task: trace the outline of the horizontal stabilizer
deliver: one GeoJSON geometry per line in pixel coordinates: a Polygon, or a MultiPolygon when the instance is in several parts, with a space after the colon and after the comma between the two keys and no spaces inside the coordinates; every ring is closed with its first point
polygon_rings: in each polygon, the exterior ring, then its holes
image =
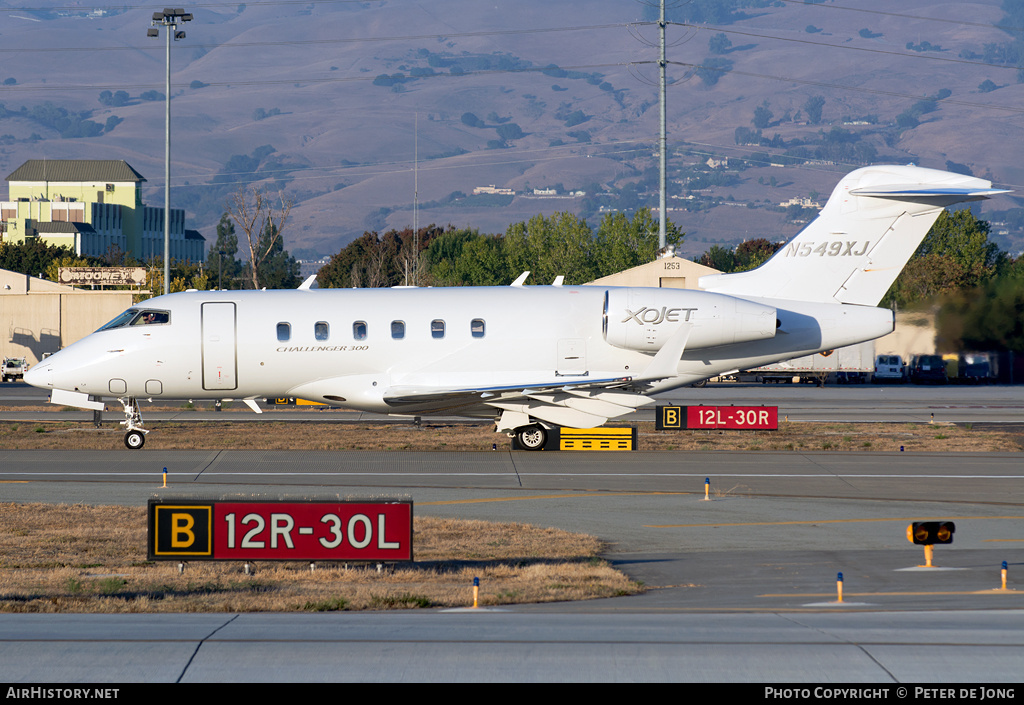
{"type": "Polygon", "coordinates": [[[928,199],[943,199],[949,197],[956,197],[958,202],[964,200],[977,200],[1011,192],[1003,189],[949,188],[922,188],[912,185],[879,187],[871,187],[852,189],[849,193],[858,196],[869,196],[887,198],[928,199]]]}

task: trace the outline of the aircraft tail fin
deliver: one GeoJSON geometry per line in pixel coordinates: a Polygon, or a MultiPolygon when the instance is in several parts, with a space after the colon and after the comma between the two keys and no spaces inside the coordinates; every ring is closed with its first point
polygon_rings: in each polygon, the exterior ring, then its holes
{"type": "Polygon", "coordinates": [[[817,218],[759,268],[743,273],[709,275],[701,278],[700,285],[704,290],[730,295],[877,306],[945,207],[959,202],[979,200],[1007,191],[992,188],[989,181],[953,173],[911,166],[881,165],[858,169],[841,180],[817,218]]]}

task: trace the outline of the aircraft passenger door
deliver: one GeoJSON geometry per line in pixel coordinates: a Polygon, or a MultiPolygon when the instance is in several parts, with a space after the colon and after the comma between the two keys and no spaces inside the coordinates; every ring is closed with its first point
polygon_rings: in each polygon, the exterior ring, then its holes
{"type": "Polygon", "coordinates": [[[233,390],[237,388],[237,351],[236,304],[231,302],[202,303],[202,323],[201,327],[202,349],[203,390],[233,390]]]}
{"type": "Polygon", "coordinates": [[[560,339],[557,344],[557,358],[556,375],[565,376],[587,375],[586,348],[585,339],[560,339]]]}

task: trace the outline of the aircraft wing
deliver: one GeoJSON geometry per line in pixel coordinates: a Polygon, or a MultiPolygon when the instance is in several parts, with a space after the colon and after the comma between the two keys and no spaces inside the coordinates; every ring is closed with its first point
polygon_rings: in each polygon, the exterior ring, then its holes
{"type": "Polygon", "coordinates": [[[504,412],[522,414],[561,426],[584,428],[599,426],[609,419],[630,413],[639,407],[654,402],[650,398],[628,388],[633,380],[630,376],[590,380],[560,381],[457,389],[447,388],[404,386],[390,388],[384,392],[384,401],[401,413],[412,413],[429,410],[433,412],[458,409],[464,413],[467,407],[479,407],[483,416],[490,409],[491,413],[504,412]]]}
{"type": "Polygon", "coordinates": [[[625,385],[633,381],[632,377],[611,378],[580,381],[552,381],[533,383],[457,388],[408,385],[392,387],[385,391],[384,398],[387,403],[394,405],[406,403],[420,403],[436,400],[465,396],[485,401],[511,394],[516,395],[574,388],[583,388],[619,386],[625,385]]]}
{"type": "Polygon", "coordinates": [[[422,411],[459,410],[465,413],[467,407],[478,406],[484,413],[488,408],[503,411],[499,426],[525,425],[531,417],[561,426],[584,428],[600,426],[608,420],[633,412],[636,408],[654,402],[639,391],[649,383],[677,375],[678,363],[692,330],[692,325],[683,325],[651,359],[646,368],[635,377],[613,377],[597,379],[551,380],[522,384],[452,388],[397,386],[384,391],[384,400],[388,405],[422,411]]]}

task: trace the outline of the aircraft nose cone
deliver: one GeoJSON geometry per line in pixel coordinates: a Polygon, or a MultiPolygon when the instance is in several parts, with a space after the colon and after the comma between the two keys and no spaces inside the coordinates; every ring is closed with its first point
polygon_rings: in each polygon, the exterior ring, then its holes
{"type": "Polygon", "coordinates": [[[52,366],[47,364],[46,361],[42,361],[25,372],[24,377],[24,381],[29,384],[36,387],[50,389],[53,385],[53,373],[52,366]]]}

